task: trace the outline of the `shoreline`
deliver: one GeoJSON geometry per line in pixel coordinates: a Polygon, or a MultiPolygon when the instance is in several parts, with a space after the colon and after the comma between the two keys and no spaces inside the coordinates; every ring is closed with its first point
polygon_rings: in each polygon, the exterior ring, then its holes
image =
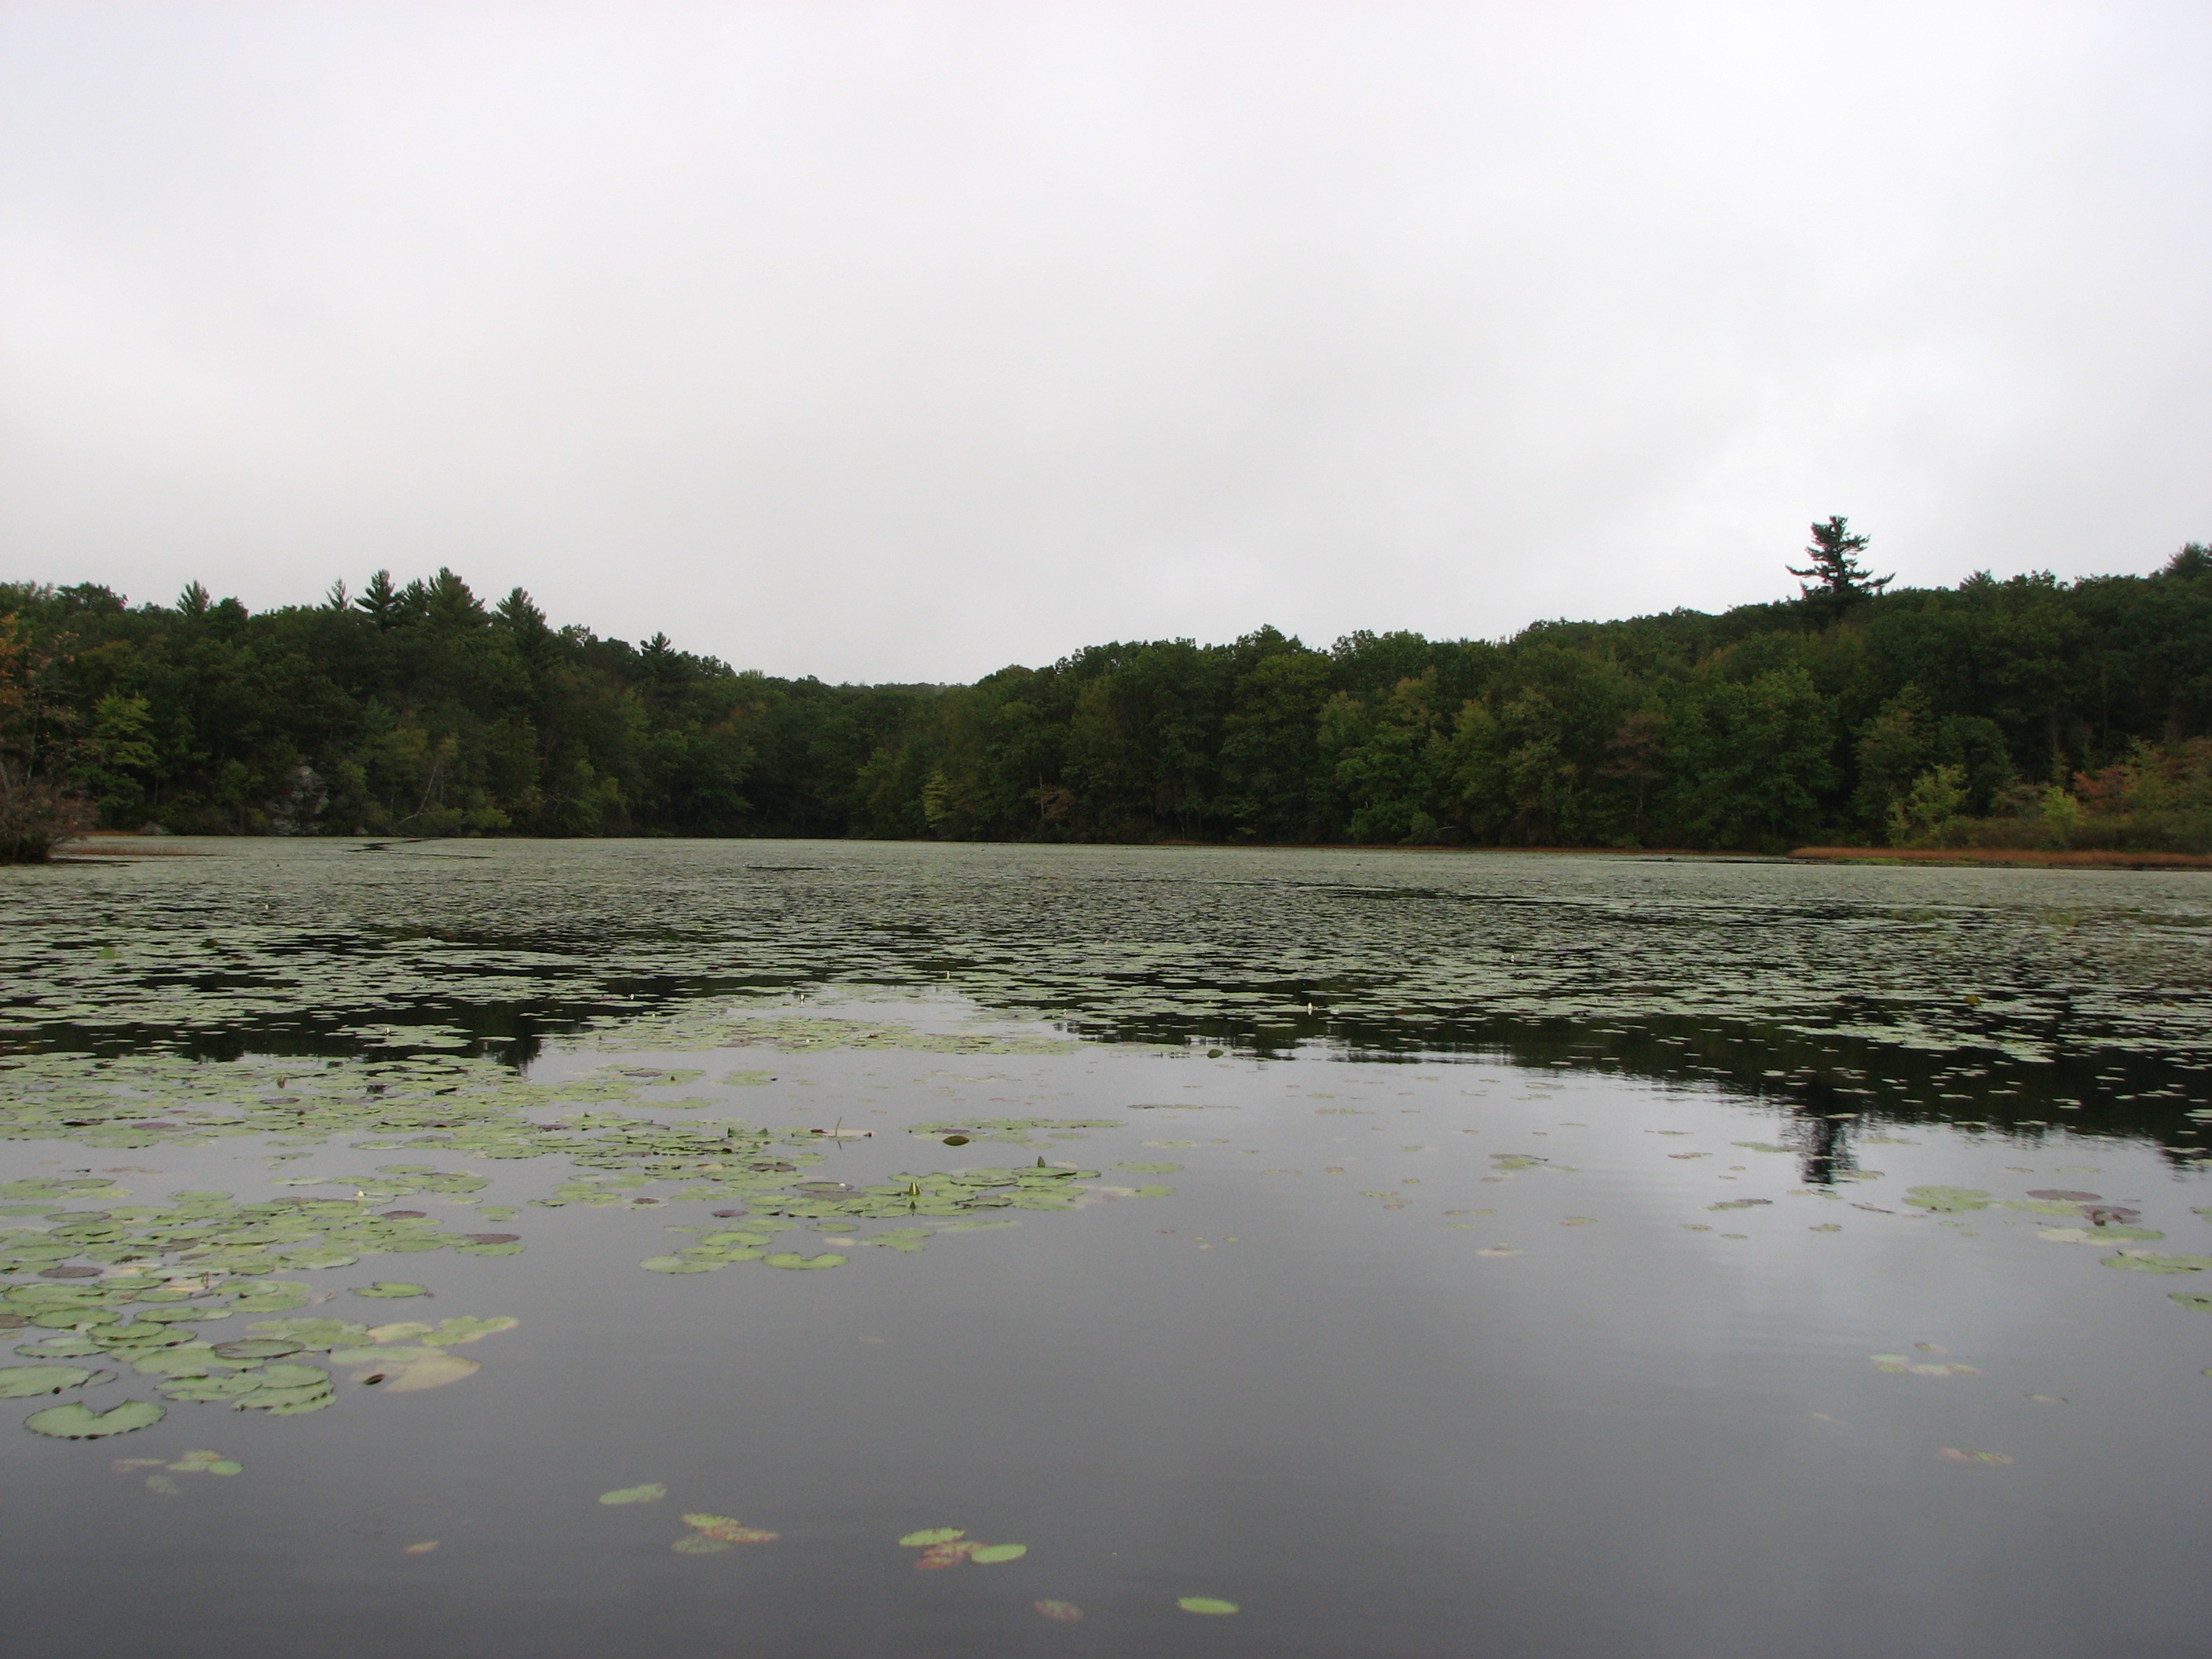
{"type": "Polygon", "coordinates": [[[2132,852],[2093,849],[2070,850],[1988,848],[1948,849],[1838,847],[1808,847],[1794,849],[1789,855],[1790,860],[1814,863],[1917,864],[2051,868],[2102,868],[2145,870],[2212,870],[2212,855],[2165,852],[2132,852]]]}

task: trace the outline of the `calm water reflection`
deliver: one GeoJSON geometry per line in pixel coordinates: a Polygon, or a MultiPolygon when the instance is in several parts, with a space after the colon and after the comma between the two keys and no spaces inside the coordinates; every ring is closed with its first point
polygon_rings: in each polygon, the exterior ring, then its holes
{"type": "MultiPolygon", "coordinates": [[[[544,1208],[566,1161],[437,1158],[492,1178],[476,1206],[516,1205],[521,1256],[382,1256],[302,1276],[324,1291],[419,1278],[432,1303],[335,1298],[305,1311],[354,1320],[513,1315],[464,1383],[402,1396],[345,1382],[334,1408],[289,1419],[179,1402],[155,1429],[81,1443],[10,1431],[4,1446],[10,1645],[192,1656],[305,1650],[337,1656],[872,1655],[2082,1655],[2203,1647],[2212,1315],[2175,1302],[2212,1276],[2106,1267],[2126,1249],[2200,1257],[2212,1243],[2198,1159],[2204,897],[2190,878],[1802,872],[1756,866],[753,846],[522,849],[430,868],[320,846],[7,878],[17,1047],[360,1049],[367,1024],[529,1025],[528,1078],[551,1084],[618,1062],[706,1073],[617,1109],[640,1119],[869,1128],[803,1174],[854,1185],[971,1165],[1079,1161],[1089,1188],[1173,1188],[935,1236],[919,1254],[827,1243],[898,1224],[827,1221],[777,1243],[851,1256],[837,1272],[641,1272],[713,1225],[714,1200],[544,1208]],[[961,1031],[978,1010],[1052,1012],[1101,1036],[1067,1054],[591,1048],[729,983],[782,979],[777,1011],[961,1031]],[[907,1127],[1011,1117],[1111,1119],[1080,1138],[947,1146],[907,1127]],[[1020,1560],[927,1573],[900,1536],[940,1525],[1029,1547],[1020,1560]],[[704,1556],[672,1552],[688,1511],[735,1516],[781,1539],[704,1556]],[[205,1446],[245,1464],[223,1480],[110,1466],[205,1446]],[[2158,1241],[2113,1241],[2057,1192],[2086,1194],[2158,1241]],[[651,1481],[665,1499],[607,1507],[599,1494],[651,1481]],[[895,1001],[835,989],[838,977],[908,988],[895,1001]],[[1235,1601],[1229,1617],[1181,1612],[1185,1595],[1235,1601]]],[[[0,1143],[0,1179],[112,1170],[140,1203],[210,1188],[260,1199],[422,1152],[352,1151],[350,1134],[323,1146],[0,1143]]],[[[155,1398],[135,1375],[88,1394],[155,1398]]],[[[468,1206],[408,1199],[453,1225],[468,1206]]]]}

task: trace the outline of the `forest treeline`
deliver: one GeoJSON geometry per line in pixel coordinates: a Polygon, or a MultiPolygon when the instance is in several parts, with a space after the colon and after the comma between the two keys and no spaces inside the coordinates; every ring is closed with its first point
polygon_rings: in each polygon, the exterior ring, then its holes
{"type": "Polygon", "coordinates": [[[1774,849],[1814,840],[2212,849],[2212,551],[2192,543],[2150,577],[1975,576],[1951,589],[1891,589],[1856,562],[1865,540],[1833,519],[1816,530],[1798,597],[1711,614],[1685,610],[1609,623],[1541,622],[1503,641],[1360,632],[1316,648],[1267,627],[1220,646],[1177,640],[1096,645],[1044,667],[1010,666],[969,685],[836,685],[740,671],[654,638],[635,645],[550,621],[522,590],[488,604],[452,571],[256,613],[193,585],[171,604],[135,604],[100,586],[0,585],[0,851],[39,857],[50,840],[85,826],[222,834],[857,836],[1109,842],[1164,840],[1774,849]]]}

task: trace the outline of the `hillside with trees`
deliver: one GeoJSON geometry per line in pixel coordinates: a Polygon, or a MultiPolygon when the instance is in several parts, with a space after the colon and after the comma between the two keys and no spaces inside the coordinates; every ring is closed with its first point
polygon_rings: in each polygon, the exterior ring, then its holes
{"type": "Polygon", "coordinates": [[[0,585],[0,855],[29,856],[82,826],[228,834],[825,836],[1123,842],[1158,840],[1776,849],[1810,841],[2212,850],[2212,550],[2191,543],[2150,577],[1975,576],[1951,589],[1898,588],[1860,563],[1866,542],[1835,518],[1815,526],[1797,597],[1711,615],[1686,610],[1607,623],[1543,622],[1498,642],[1358,632],[1318,648],[1266,627],[1225,645],[1175,640],[1098,644],[1044,667],[1010,666],[966,686],[836,685],[740,671],[654,638],[636,645],[551,623],[522,590],[488,605],[450,569],[400,586],[379,571],[362,592],[257,613],[192,584],[173,604],[134,604],[100,586],[0,585]]]}

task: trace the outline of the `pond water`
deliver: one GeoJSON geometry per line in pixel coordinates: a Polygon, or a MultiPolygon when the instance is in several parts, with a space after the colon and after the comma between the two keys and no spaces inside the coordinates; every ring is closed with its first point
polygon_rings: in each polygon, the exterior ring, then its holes
{"type": "Polygon", "coordinates": [[[2212,1648],[2201,1531],[2212,1515],[2212,880],[2194,874],[1856,868],[1660,858],[744,842],[172,842],[0,878],[0,1366],[11,1650],[393,1659],[939,1656],[2067,1656],[2212,1648]]]}

